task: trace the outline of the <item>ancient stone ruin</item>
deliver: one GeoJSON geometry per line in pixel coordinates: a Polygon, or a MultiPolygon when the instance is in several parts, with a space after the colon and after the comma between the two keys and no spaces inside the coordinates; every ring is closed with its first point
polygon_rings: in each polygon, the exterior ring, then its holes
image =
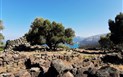
{"type": "MultiPolygon", "coordinates": [[[[37,45],[32,46],[29,42],[28,43],[25,36],[23,36],[18,39],[14,40],[8,40],[6,44],[5,51],[5,52],[0,53],[0,77],[123,77],[123,71],[122,71],[110,66],[109,63],[113,63],[116,58],[118,63],[123,63],[123,58],[122,54],[118,54],[110,55],[110,54],[102,56],[102,55],[91,57],[88,55],[91,54],[92,56],[92,52],[82,51],[80,51],[76,49],[72,49],[68,51],[54,52],[34,52],[37,51],[46,51],[46,47],[41,46],[37,45]],[[28,52],[30,51],[35,51],[33,52],[28,52]],[[90,58],[86,58],[86,56],[88,57],[90,58]],[[20,52],[23,51],[25,52],[20,52]]],[[[96,54],[100,52],[95,53],[96,54]]]]}
{"type": "Polygon", "coordinates": [[[115,68],[111,67],[108,65],[103,63],[99,57],[98,58],[84,59],[80,60],[79,57],[79,55],[73,56],[71,56],[75,54],[74,53],[70,53],[72,54],[70,55],[63,54],[63,55],[52,53],[54,54],[38,53],[32,54],[30,55],[24,54],[17,52],[5,52],[1,54],[0,55],[0,77],[121,77],[123,76],[123,72],[118,70],[115,68]],[[77,57],[78,59],[80,61],[77,61],[77,57]],[[75,61],[72,60],[76,59],[75,60],[75,61]]]}
{"type": "Polygon", "coordinates": [[[46,50],[46,47],[45,46],[35,45],[31,46],[33,45],[29,45],[31,44],[27,41],[26,36],[22,36],[24,37],[19,37],[21,38],[13,40],[9,40],[6,42],[5,51],[29,51],[42,50],[42,51],[46,50]]]}
{"type": "Polygon", "coordinates": [[[28,43],[25,36],[22,36],[24,37],[20,37],[19,39],[12,40],[8,40],[6,43],[5,49],[8,50],[12,50],[17,47],[22,45],[27,47],[31,46],[30,45],[29,41],[28,43]]]}

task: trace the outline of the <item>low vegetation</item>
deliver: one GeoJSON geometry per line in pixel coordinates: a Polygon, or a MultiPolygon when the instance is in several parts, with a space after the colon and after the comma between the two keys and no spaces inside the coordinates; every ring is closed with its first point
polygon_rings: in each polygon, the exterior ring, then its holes
{"type": "Polygon", "coordinates": [[[3,51],[4,50],[4,46],[3,48],[4,44],[3,42],[4,38],[4,37],[1,31],[4,29],[3,23],[1,19],[0,21],[0,51],[3,51]]]}

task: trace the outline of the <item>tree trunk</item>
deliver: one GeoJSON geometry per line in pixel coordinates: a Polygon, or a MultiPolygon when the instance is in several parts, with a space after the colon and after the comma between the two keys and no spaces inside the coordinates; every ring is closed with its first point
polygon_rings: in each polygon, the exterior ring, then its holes
{"type": "Polygon", "coordinates": [[[47,43],[48,46],[50,50],[52,50],[56,51],[57,44],[55,44],[47,43]]]}

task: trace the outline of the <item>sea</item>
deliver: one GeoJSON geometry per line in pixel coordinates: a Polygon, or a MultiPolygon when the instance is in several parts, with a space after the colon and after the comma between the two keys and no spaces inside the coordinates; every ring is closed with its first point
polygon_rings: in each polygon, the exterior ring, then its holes
{"type": "Polygon", "coordinates": [[[72,45],[67,45],[71,48],[78,48],[79,46],[80,45],[76,43],[72,45]]]}

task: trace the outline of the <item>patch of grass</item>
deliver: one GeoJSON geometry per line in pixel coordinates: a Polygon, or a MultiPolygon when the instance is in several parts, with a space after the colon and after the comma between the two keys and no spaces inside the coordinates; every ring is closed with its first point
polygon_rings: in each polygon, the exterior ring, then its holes
{"type": "Polygon", "coordinates": [[[0,48],[0,52],[4,50],[4,48],[0,48]]]}
{"type": "Polygon", "coordinates": [[[90,59],[95,57],[95,55],[86,55],[82,57],[85,59],[90,59]]]}
{"type": "Polygon", "coordinates": [[[69,49],[70,49],[70,47],[64,44],[60,44],[59,43],[58,48],[69,49]]]}

